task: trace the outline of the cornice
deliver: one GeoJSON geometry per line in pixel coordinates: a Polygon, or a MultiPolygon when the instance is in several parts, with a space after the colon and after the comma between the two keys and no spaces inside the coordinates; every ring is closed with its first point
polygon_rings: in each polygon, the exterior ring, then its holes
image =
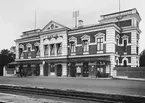
{"type": "Polygon", "coordinates": [[[68,30],[68,35],[77,34],[79,34],[81,32],[85,32],[93,30],[97,31],[98,28],[98,30],[101,29],[105,29],[109,27],[114,27],[112,28],[116,29],[116,31],[120,32],[120,28],[115,24],[114,23],[110,23],[108,24],[102,24],[91,26],[86,27],[82,28],[78,29],[80,28],[76,29],[73,30],[69,31],[68,30]]]}
{"type": "Polygon", "coordinates": [[[47,31],[43,31],[39,32],[39,35],[47,34],[59,32],[70,30],[67,28],[59,28],[61,29],[56,29],[47,31]]]}
{"type": "Polygon", "coordinates": [[[20,43],[32,41],[40,40],[40,37],[33,37],[29,38],[26,38],[16,39],[15,42],[20,43]]]}

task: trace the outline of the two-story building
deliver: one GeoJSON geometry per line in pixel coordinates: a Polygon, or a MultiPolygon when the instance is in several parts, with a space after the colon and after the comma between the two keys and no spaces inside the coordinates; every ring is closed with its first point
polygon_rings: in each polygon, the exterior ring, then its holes
{"type": "Polygon", "coordinates": [[[136,9],[132,9],[119,12],[103,15],[101,15],[101,19],[98,24],[90,25],[83,25],[83,21],[79,19],[79,24],[77,28],[69,28],[54,21],[50,21],[45,27],[41,29],[37,29],[23,32],[20,39],[16,39],[16,59],[17,65],[21,70],[26,71],[28,75],[32,75],[55,76],[68,76],[75,77],[73,76],[94,77],[97,75],[98,71],[104,75],[108,75],[109,74],[113,76],[116,75],[116,71],[113,68],[117,66],[126,66],[135,67],[139,65],[138,48],[138,43],[140,35],[139,23],[141,19],[136,9]]]}

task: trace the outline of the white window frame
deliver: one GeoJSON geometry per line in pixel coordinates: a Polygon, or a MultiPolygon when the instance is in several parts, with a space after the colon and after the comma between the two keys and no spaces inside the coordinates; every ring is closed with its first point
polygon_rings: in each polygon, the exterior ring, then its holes
{"type": "Polygon", "coordinates": [[[33,45],[36,47],[37,45],[39,49],[39,56],[36,55],[36,57],[39,57],[40,55],[40,44],[41,43],[37,42],[33,45]]]}
{"type": "Polygon", "coordinates": [[[119,40],[120,42],[120,37],[118,33],[116,36],[116,42],[117,46],[120,46],[119,40]],[[118,43],[117,41],[118,38],[118,43]]]}
{"type": "MultiPolygon", "coordinates": [[[[122,46],[124,46],[124,40],[126,40],[127,42],[126,46],[128,46],[129,42],[128,44],[128,40],[129,37],[125,35],[123,36],[122,37],[122,46]]],[[[123,53],[126,54],[127,54],[127,50],[126,52],[123,53]]]]}
{"type": "MultiPolygon", "coordinates": [[[[97,33],[95,36],[95,42],[97,46],[97,39],[99,38],[103,38],[103,45],[104,45],[105,38],[105,34],[103,33],[97,33]]],[[[104,48],[103,46],[103,51],[102,49],[101,51],[99,50],[98,52],[98,46],[97,49],[97,53],[103,53],[104,48]]]]}
{"type": "MultiPolygon", "coordinates": [[[[27,47],[27,51],[26,49],[27,53],[28,53],[28,48],[30,48],[30,53],[32,50],[32,44],[29,43],[25,46],[27,47]]],[[[31,56],[28,56],[28,58],[31,58],[31,56]]]]}
{"type": "MultiPolygon", "coordinates": [[[[73,36],[69,38],[69,43],[74,42],[75,47],[74,48],[74,52],[70,52],[70,55],[76,55],[76,51],[77,39],[77,38],[73,36]]],[[[69,45],[70,50],[71,48],[70,43],[69,45]]]]}
{"type": "Polygon", "coordinates": [[[44,56],[47,56],[49,55],[49,45],[47,44],[45,44],[43,45],[44,51],[44,56]],[[48,47],[48,52],[47,50],[48,54],[46,55],[45,54],[45,46],[47,45],[48,47]]]}
{"type": "Polygon", "coordinates": [[[122,60],[122,61],[121,65],[124,66],[124,62],[126,59],[127,63],[127,67],[129,65],[128,60],[128,58],[124,57],[122,60]]]}
{"type": "Polygon", "coordinates": [[[20,44],[19,47],[19,49],[22,49],[22,55],[21,57],[19,53],[20,60],[21,59],[25,58],[24,57],[24,45],[20,44]]]}
{"type": "Polygon", "coordinates": [[[82,36],[81,39],[84,44],[84,41],[88,41],[87,46],[88,51],[87,49],[87,51],[84,51],[84,45],[82,43],[83,49],[83,54],[89,54],[89,48],[90,40],[90,36],[89,36],[85,34],[85,35],[82,36]]]}

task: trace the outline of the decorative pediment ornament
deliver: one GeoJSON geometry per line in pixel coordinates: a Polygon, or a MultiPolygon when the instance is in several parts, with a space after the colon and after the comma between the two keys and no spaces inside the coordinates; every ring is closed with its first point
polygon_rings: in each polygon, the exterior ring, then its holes
{"type": "Polygon", "coordinates": [[[118,34],[117,33],[116,38],[120,38],[120,35],[118,34]]]}
{"type": "Polygon", "coordinates": [[[90,36],[89,36],[85,34],[86,35],[84,35],[80,38],[83,40],[89,40],[90,38],[90,36]]]}
{"type": "Polygon", "coordinates": [[[73,36],[69,38],[69,41],[73,41],[77,40],[77,38],[73,36]]]}
{"type": "Polygon", "coordinates": [[[53,30],[61,28],[69,28],[65,26],[54,21],[50,21],[42,30],[42,31],[46,31],[53,30]]]}
{"type": "Polygon", "coordinates": [[[98,37],[106,35],[105,34],[100,32],[96,34],[95,37],[98,37]]]}
{"type": "Polygon", "coordinates": [[[128,37],[129,36],[126,35],[122,36],[122,39],[127,39],[128,37]]]}
{"type": "Polygon", "coordinates": [[[24,49],[24,45],[20,44],[19,47],[20,48],[24,49]]]}
{"type": "Polygon", "coordinates": [[[37,42],[33,45],[38,46],[41,44],[38,42],[37,42]]]}
{"type": "Polygon", "coordinates": [[[32,44],[29,43],[25,46],[29,47],[32,47],[32,44]]]}

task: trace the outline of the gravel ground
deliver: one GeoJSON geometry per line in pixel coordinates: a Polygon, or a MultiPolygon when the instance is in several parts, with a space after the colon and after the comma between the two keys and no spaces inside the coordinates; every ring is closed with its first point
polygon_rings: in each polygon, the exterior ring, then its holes
{"type": "Polygon", "coordinates": [[[58,100],[47,99],[39,98],[33,98],[25,96],[15,95],[3,93],[0,93],[0,103],[2,102],[3,103],[3,102],[6,103],[72,103],[74,102],[69,102],[58,100]]]}

